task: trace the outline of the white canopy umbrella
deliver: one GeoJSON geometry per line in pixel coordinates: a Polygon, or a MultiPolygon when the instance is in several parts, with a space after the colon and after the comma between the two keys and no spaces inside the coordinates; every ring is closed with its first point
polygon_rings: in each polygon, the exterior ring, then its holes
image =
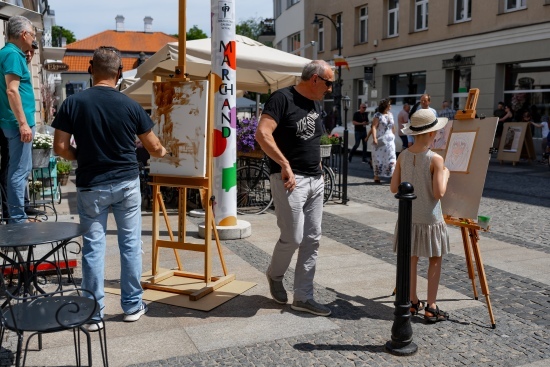
{"type": "MultiPolygon", "coordinates": [[[[287,53],[264,45],[244,36],[236,35],[237,47],[236,51],[237,57],[237,89],[261,93],[265,93],[296,84],[298,78],[301,74],[303,67],[311,60],[287,53]]],[[[138,67],[136,77],[143,79],[154,80],[155,76],[169,77],[170,75],[174,76],[178,58],[178,42],[173,42],[166,45],[155,54],[138,67]]],[[[195,40],[186,42],[186,71],[191,79],[199,77],[205,79],[211,69],[211,38],[195,40]]]]}
{"type": "Polygon", "coordinates": [[[131,80],[126,78],[122,83],[121,93],[128,95],[132,99],[137,102],[145,109],[152,109],[152,93],[153,89],[151,80],[141,79],[135,79],[133,83],[130,84],[131,80]]]}

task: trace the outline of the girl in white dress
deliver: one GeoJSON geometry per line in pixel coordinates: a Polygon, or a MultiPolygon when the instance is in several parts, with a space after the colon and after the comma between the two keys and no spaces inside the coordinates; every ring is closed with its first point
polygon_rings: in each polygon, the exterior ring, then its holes
{"type": "MultiPolygon", "coordinates": [[[[414,144],[399,155],[391,182],[390,189],[392,193],[397,193],[399,185],[403,182],[411,183],[417,198],[412,201],[411,261],[410,272],[410,291],[411,313],[416,314],[425,307],[424,317],[427,322],[432,323],[448,320],[448,314],[440,309],[436,303],[436,299],[441,271],[442,255],[449,253],[449,241],[446,224],[442,215],[440,199],[444,196],[450,171],[445,167],[443,158],[429,149],[435,138],[437,130],[444,128],[448,121],[448,118],[436,118],[432,111],[428,109],[419,109],[411,115],[410,121],[401,131],[407,135],[415,135],[414,144]],[[419,257],[429,257],[427,301],[424,305],[419,299],[417,293],[417,266],[419,257]]],[[[394,251],[397,251],[397,226],[396,226],[394,246],[394,251]]]]}

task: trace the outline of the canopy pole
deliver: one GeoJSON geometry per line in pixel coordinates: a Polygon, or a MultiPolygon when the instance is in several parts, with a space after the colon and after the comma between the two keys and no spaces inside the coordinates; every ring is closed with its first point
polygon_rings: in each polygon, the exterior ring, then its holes
{"type": "Polygon", "coordinates": [[[186,67],[185,62],[186,64],[186,0],[179,0],[179,12],[178,35],[178,46],[179,50],[178,55],[177,65],[175,69],[176,78],[179,79],[190,80],[187,76],[186,67]]]}

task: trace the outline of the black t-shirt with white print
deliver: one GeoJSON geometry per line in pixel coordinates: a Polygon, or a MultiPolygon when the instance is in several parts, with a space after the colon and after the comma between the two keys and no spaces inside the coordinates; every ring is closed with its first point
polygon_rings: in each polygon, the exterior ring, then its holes
{"type": "MultiPolygon", "coordinates": [[[[308,176],[316,176],[321,174],[320,163],[320,140],[323,130],[320,102],[311,100],[298,93],[294,87],[288,87],[275,91],[264,105],[263,113],[267,114],[275,120],[277,126],[273,133],[274,139],[278,147],[289,162],[293,173],[308,176]]],[[[281,173],[281,167],[270,158],[271,173],[281,173]]]]}

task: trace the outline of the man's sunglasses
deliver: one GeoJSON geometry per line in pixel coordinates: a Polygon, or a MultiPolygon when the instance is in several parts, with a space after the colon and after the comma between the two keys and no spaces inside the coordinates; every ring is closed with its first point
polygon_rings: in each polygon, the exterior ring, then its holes
{"type": "Polygon", "coordinates": [[[333,81],[328,80],[324,78],[317,74],[318,78],[322,79],[324,81],[327,88],[331,88],[333,85],[333,81]]]}

